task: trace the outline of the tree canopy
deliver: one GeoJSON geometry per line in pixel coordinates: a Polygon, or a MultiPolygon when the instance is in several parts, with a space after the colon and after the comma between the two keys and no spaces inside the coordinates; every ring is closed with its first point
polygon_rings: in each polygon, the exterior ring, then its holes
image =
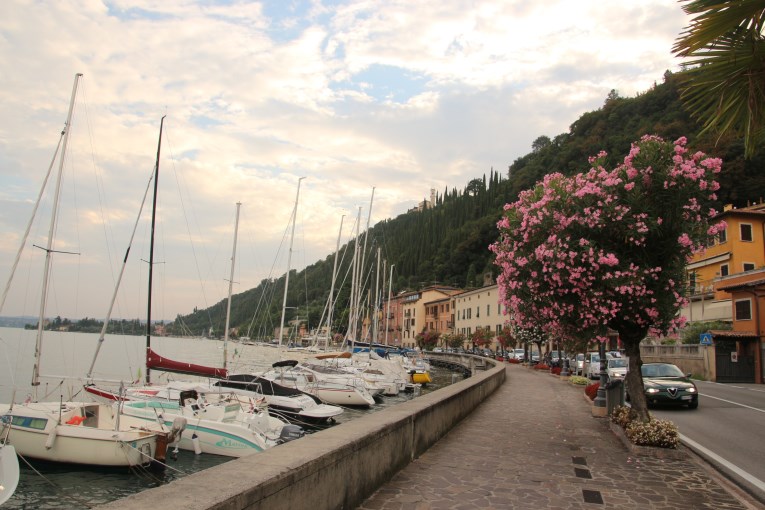
{"type": "MultiPolygon", "coordinates": [[[[632,378],[639,378],[639,344],[649,331],[664,335],[682,324],[678,311],[684,303],[685,264],[689,257],[725,225],[707,225],[707,219],[717,213],[712,207],[719,185],[716,179],[722,164],[720,159],[707,157],[701,152],[690,153],[684,137],[670,144],[657,136],[646,136],[633,145],[623,163],[610,170],[605,166],[606,154],[602,152],[590,159],[591,169],[568,178],[560,173],[549,174],[532,189],[522,192],[516,202],[507,205],[503,219],[499,222],[500,238],[492,247],[501,271],[498,281],[501,299],[511,314],[511,321],[522,329],[540,327],[548,334],[566,340],[584,336],[606,340],[608,327],[618,332],[630,359],[632,378]]],[[[646,414],[643,392],[630,391],[638,411],[646,414]]],[[[642,388],[642,380],[628,380],[628,388],[642,388]]]]}

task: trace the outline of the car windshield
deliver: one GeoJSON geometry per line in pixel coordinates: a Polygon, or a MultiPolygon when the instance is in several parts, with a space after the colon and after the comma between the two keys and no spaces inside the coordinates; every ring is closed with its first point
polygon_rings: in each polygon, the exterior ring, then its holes
{"type": "Polygon", "coordinates": [[[682,371],[676,366],[672,364],[646,364],[641,367],[641,372],[643,377],[685,377],[682,371]]]}
{"type": "Polygon", "coordinates": [[[583,361],[584,359],[584,354],[577,354],[576,359],[578,361],[583,361]]]}
{"type": "Polygon", "coordinates": [[[611,368],[622,368],[627,367],[627,362],[625,359],[619,358],[615,358],[613,359],[609,359],[608,362],[608,367],[611,368]]]}

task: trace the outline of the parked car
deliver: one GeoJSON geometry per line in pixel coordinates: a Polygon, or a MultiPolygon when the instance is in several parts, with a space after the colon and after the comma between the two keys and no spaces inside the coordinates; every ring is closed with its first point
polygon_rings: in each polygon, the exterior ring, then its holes
{"type": "Polygon", "coordinates": [[[607,374],[609,379],[624,379],[626,375],[628,368],[628,361],[626,358],[618,357],[619,358],[613,357],[615,358],[608,358],[606,368],[607,374]]]}
{"type": "Polygon", "coordinates": [[[574,360],[574,364],[570,365],[575,374],[582,376],[584,375],[584,369],[585,353],[578,353],[574,360]]]}
{"type": "Polygon", "coordinates": [[[600,376],[600,355],[597,351],[586,352],[585,356],[583,370],[583,376],[592,379],[598,379],[600,376]]]}
{"type": "Polygon", "coordinates": [[[513,358],[519,361],[524,361],[525,354],[524,353],[524,349],[513,349],[513,358]]]}
{"type": "Polygon", "coordinates": [[[644,363],[641,368],[645,395],[648,405],[662,404],[681,405],[686,405],[691,409],[696,409],[698,405],[698,390],[695,384],[690,378],[690,374],[684,374],[676,365],[668,363],[644,363]]]}
{"type": "Polygon", "coordinates": [[[540,360],[540,357],[539,352],[532,352],[530,358],[531,363],[534,364],[538,364],[540,360]]]}

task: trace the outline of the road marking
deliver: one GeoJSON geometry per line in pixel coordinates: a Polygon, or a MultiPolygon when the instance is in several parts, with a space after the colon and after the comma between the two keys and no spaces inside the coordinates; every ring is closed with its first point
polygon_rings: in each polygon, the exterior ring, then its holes
{"type": "Polygon", "coordinates": [[[719,463],[762,491],[765,491],[765,483],[737,466],[728,461],[682,434],[678,434],[682,442],[683,442],[719,463]]]}
{"type": "Polygon", "coordinates": [[[736,405],[756,411],[765,413],[765,409],[762,409],[746,405],[725,399],[705,394],[699,394],[707,398],[710,398],[718,400],[736,405]]]}
{"type": "Polygon", "coordinates": [[[696,381],[697,385],[700,383],[710,384],[714,384],[719,386],[723,386],[729,388],[743,389],[748,391],[761,392],[765,392],[765,390],[748,387],[744,387],[735,385],[728,383],[722,383],[714,381],[696,381]]]}

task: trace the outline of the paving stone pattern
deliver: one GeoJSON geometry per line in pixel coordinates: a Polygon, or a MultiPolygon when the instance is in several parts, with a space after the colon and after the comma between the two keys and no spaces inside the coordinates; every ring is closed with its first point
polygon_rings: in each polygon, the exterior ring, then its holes
{"type": "Polygon", "coordinates": [[[748,509],[753,508],[735,497],[712,478],[707,470],[692,460],[659,459],[632,455],[609,429],[606,419],[593,417],[589,406],[582,396],[584,387],[575,386],[548,373],[529,369],[519,365],[508,365],[506,383],[447,435],[378,490],[360,506],[358,510],[519,509],[640,509],[663,510],[690,509],[748,509]]]}

